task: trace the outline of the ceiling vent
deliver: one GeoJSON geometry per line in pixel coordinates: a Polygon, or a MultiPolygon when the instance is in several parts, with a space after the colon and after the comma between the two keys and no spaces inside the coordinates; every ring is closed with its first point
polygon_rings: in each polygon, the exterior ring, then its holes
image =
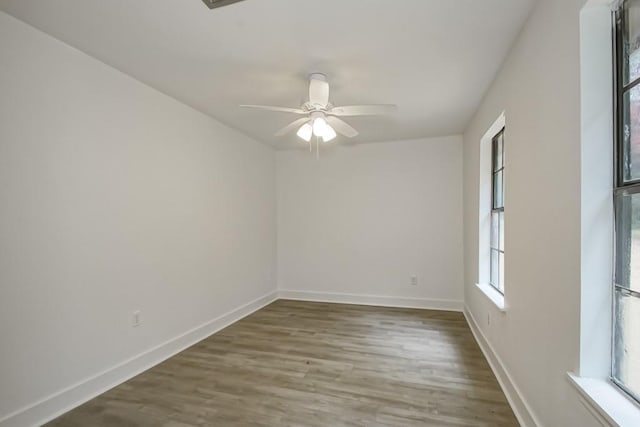
{"type": "Polygon", "coordinates": [[[243,0],[203,0],[204,3],[211,9],[221,7],[232,4],[243,0]]]}

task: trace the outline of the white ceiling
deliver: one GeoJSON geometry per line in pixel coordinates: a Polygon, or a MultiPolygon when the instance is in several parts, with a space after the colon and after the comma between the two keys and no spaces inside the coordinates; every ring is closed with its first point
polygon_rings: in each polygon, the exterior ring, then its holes
{"type": "Polygon", "coordinates": [[[248,0],[211,11],[199,0],[0,0],[0,9],[50,34],[161,91],[255,138],[281,148],[295,145],[296,136],[274,137],[273,133],[298,116],[241,109],[238,104],[266,104],[298,107],[307,95],[308,73],[321,72],[327,75],[331,86],[331,101],[337,105],[372,103],[396,103],[399,111],[391,117],[356,117],[345,119],[361,133],[353,142],[387,141],[462,133],[468,123],[528,14],[532,0],[248,0]]]}

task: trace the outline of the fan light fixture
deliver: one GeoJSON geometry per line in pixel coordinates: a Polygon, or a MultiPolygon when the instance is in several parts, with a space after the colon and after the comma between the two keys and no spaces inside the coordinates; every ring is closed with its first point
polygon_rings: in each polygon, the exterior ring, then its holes
{"type": "Polygon", "coordinates": [[[336,138],[337,134],[333,127],[328,123],[324,112],[316,111],[310,114],[311,121],[303,125],[298,131],[298,136],[305,141],[308,142],[311,134],[323,140],[326,143],[336,138]],[[308,129],[311,128],[311,131],[308,129]]]}
{"type": "Polygon", "coordinates": [[[318,117],[312,120],[312,124],[308,122],[303,125],[299,128],[296,135],[306,142],[310,142],[312,135],[322,139],[326,144],[336,138],[337,134],[335,130],[329,125],[323,117],[318,117]]]}

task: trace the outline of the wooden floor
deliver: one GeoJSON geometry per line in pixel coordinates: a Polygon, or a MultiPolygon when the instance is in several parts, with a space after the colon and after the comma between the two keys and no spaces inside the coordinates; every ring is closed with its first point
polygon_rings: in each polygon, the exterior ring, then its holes
{"type": "Polygon", "coordinates": [[[518,426],[517,422],[494,376],[476,343],[462,314],[451,312],[387,308],[279,300],[138,376],[49,423],[54,426],[403,426],[518,426]]]}

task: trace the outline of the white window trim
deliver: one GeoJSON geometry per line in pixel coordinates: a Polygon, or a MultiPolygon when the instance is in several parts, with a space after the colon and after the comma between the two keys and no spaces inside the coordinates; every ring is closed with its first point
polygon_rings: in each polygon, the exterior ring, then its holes
{"type": "Polygon", "coordinates": [[[475,285],[485,297],[496,306],[497,309],[503,313],[507,311],[504,295],[498,291],[491,285],[487,283],[479,283],[475,285]]]}
{"type": "MultiPolygon", "coordinates": [[[[490,127],[480,140],[479,191],[479,220],[478,259],[478,278],[476,287],[502,312],[506,312],[505,296],[489,284],[490,274],[490,245],[492,198],[492,176],[491,171],[492,163],[491,159],[492,155],[492,140],[502,129],[506,127],[506,118],[504,110],[490,127]]],[[[507,287],[505,282],[505,293],[507,287]]]]}
{"type": "Polygon", "coordinates": [[[581,401],[585,406],[601,423],[619,427],[634,426],[640,425],[640,406],[617,387],[607,380],[581,377],[571,373],[567,373],[568,380],[575,388],[579,392],[581,401]]]}

